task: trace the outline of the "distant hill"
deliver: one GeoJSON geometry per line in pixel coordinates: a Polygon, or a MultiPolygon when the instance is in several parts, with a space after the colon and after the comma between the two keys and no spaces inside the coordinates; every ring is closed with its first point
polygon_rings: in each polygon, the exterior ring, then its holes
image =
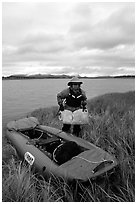
{"type": "MultiPolygon", "coordinates": [[[[63,78],[62,79],[66,78],[68,79],[73,77],[73,76],[62,74],[64,75],[57,75],[47,74],[41,75],[43,74],[29,75],[20,74],[18,75],[12,75],[5,77],[3,75],[2,80],[8,80],[23,79],[59,79],[63,78]]],[[[124,75],[120,76],[106,76],[90,77],[85,77],[87,76],[83,77],[79,76],[79,78],[95,79],[106,78],[135,78],[135,75],[124,75]]]]}
{"type": "Polygon", "coordinates": [[[42,79],[57,78],[70,78],[73,76],[65,75],[53,75],[49,74],[47,75],[43,74],[45,75],[40,74],[32,75],[25,75],[22,74],[18,75],[12,75],[5,77],[3,75],[2,79],[42,79]]]}

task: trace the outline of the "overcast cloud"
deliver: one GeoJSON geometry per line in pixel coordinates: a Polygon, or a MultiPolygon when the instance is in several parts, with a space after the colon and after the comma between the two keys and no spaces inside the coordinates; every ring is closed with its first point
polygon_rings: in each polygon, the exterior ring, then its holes
{"type": "Polygon", "coordinates": [[[90,76],[107,75],[113,75],[134,74],[135,70],[135,4],[127,2],[123,3],[93,3],[89,2],[73,3],[46,3],[19,3],[3,2],[2,7],[2,23],[3,59],[3,75],[5,76],[13,74],[34,74],[38,73],[43,74],[78,74],[90,76]]]}

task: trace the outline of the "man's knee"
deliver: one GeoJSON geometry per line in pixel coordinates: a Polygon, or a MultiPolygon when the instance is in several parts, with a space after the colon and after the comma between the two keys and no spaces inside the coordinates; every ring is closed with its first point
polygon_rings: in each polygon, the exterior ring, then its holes
{"type": "Polygon", "coordinates": [[[66,132],[70,132],[71,125],[67,124],[63,124],[62,131],[66,132]]]}
{"type": "Polygon", "coordinates": [[[79,134],[81,130],[81,129],[80,125],[74,125],[73,130],[73,134],[76,134],[74,135],[79,136],[79,134]]]}

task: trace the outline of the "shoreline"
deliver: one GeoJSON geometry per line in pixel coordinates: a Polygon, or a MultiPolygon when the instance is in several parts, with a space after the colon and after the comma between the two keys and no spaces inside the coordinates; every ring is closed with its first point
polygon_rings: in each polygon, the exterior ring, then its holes
{"type": "MultiPolygon", "coordinates": [[[[8,77],[2,76],[2,80],[21,80],[36,79],[70,79],[73,77],[71,76],[67,76],[63,77],[57,76],[46,76],[42,75],[38,76],[33,75],[35,76],[20,75],[12,75],[10,76],[6,76],[8,77]]],[[[78,77],[81,79],[135,79],[135,75],[123,75],[121,76],[105,76],[89,77],[78,77]]]]}

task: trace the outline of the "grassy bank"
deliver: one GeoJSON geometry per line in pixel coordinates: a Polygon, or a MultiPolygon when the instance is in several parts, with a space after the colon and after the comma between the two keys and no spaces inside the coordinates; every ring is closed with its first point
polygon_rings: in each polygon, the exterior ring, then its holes
{"type": "MultiPolygon", "coordinates": [[[[87,201],[92,202],[100,202],[134,202],[135,174],[135,166],[134,168],[135,160],[135,92],[128,92],[126,93],[119,93],[107,94],[95,98],[88,101],[89,119],[89,125],[82,126],[81,137],[91,142],[107,151],[115,156],[119,163],[119,168],[116,174],[119,175],[119,182],[113,184],[109,182],[105,185],[100,185],[97,183],[91,183],[86,187],[80,184],[79,185],[80,192],[77,188],[72,190],[67,184],[63,183],[58,184],[58,181],[53,184],[50,180],[47,182],[42,179],[38,179],[36,175],[31,172],[24,166],[22,166],[13,148],[5,142],[3,148],[3,201],[29,201],[34,202],[45,201],[76,201],[83,202],[87,201]],[[10,156],[14,154],[14,157],[10,156]]],[[[52,126],[60,129],[62,125],[58,118],[57,111],[58,113],[58,107],[50,107],[52,108],[39,109],[29,114],[38,118],[41,124],[52,126]]]]}

